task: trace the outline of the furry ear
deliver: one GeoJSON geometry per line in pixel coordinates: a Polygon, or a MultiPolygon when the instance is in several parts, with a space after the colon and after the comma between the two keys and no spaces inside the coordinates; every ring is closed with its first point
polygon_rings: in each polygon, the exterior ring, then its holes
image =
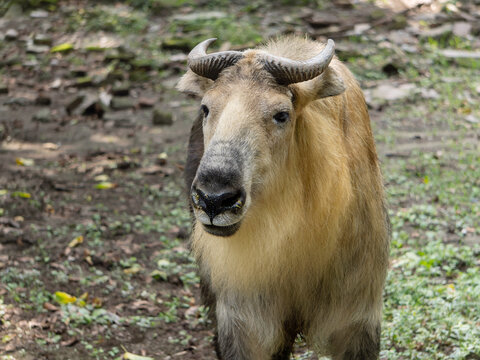
{"type": "Polygon", "coordinates": [[[315,100],[338,95],[344,92],[346,88],[344,82],[338,72],[330,66],[321,74],[321,75],[311,80],[292,85],[294,92],[298,94],[298,98],[300,101],[300,108],[315,100]]]}
{"type": "Polygon", "coordinates": [[[213,80],[200,76],[195,73],[189,69],[186,74],[182,76],[176,87],[180,91],[184,93],[200,97],[203,97],[204,93],[213,85],[213,80]]]}

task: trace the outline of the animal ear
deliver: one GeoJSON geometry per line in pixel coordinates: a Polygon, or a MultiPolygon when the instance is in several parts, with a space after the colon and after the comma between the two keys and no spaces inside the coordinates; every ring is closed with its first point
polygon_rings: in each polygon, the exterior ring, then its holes
{"type": "Polygon", "coordinates": [[[300,106],[303,106],[310,102],[315,100],[338,95],[344,92],[346,88],[343,80],[337,71],[330,66],[320,75],[311,80],[292,85],[297,93],[302,100],[300,106]]]}
{"type": "Polygon", "coordinates": [[[186,74],[182,76],[176,87],[180,91],[184,93],[200,97],[202,97],[205,93],[213,84],[213,80],[200,76],[195,73],[189,69],[186,74]]]}

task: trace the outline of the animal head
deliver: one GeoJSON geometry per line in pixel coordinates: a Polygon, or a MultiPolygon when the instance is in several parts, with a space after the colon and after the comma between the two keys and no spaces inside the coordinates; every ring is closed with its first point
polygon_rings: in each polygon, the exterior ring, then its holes
{"type": "MultiPolygon", "coordinates": [[[[197,45],[190,53],[188,59],[189,70],[177,86],[179,90],[202,97],[200,111],[203,121],[204,152],[190,190],[191,202],[196,218],[208,233],[219,236],[230,236],[236,233],[251,208],[267,194],[279,177],[288,176],[286,169],[290,155],[294,150],[297,121],[301,121],[302,110],[312,101],[342,93],[345,88],[340,75],[329,65],[334,55],[334,44],[331,40],[312,57],[304,59],[297,53],[298,61],[272,54],[267,49],[249,50],[244,52],[230,51],[208,54],[205,49],[216,39],[209,39],[197,45]]],[[[268,196],[282,196],[279,192],[268,196]]]]}

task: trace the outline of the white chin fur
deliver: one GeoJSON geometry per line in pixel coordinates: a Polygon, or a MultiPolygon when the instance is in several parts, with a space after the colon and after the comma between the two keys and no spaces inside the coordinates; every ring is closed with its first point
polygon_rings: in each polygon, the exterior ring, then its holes
{"type": "MultiPolygon", "coordinates": [[[[213,220],[213,225],[218,226],[228,226],[233,225],[240,221],[241,217],[237,215],[225,213],[224,214],[220,214],[216,216],[213,220]]],[[[196,217],[198,221],[205,225],[212,225],[211,221],[210,223],[210,218],[202,211],[196,211],[196,217]]]]}

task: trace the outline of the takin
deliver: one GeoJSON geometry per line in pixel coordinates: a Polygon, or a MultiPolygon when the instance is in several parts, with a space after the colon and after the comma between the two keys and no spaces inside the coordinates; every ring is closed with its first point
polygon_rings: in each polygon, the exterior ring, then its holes
{"type": "Polygon", "coordinates": [[[334,55],[334,41],[324,44],[297,37],[283,37],[261,47],[244,51],[226,51],[207,54],[207,48],[215,39],[206,40],[197,45],[188,56],[188,70],[177,85],[179,90],[202,98],[199,114],[191,129],[185,174],[193,220],[191,248],[199,267],[203,300],[209,308],[215,327],[215,348],[219,359],[289,359],[296,338],[299,334],[318,355],[345,360],[371,360],[379,357],[383,290],[388,264],[390,229],[385,203],[383,183],[364,96],[352,74],[334,55]]]}

